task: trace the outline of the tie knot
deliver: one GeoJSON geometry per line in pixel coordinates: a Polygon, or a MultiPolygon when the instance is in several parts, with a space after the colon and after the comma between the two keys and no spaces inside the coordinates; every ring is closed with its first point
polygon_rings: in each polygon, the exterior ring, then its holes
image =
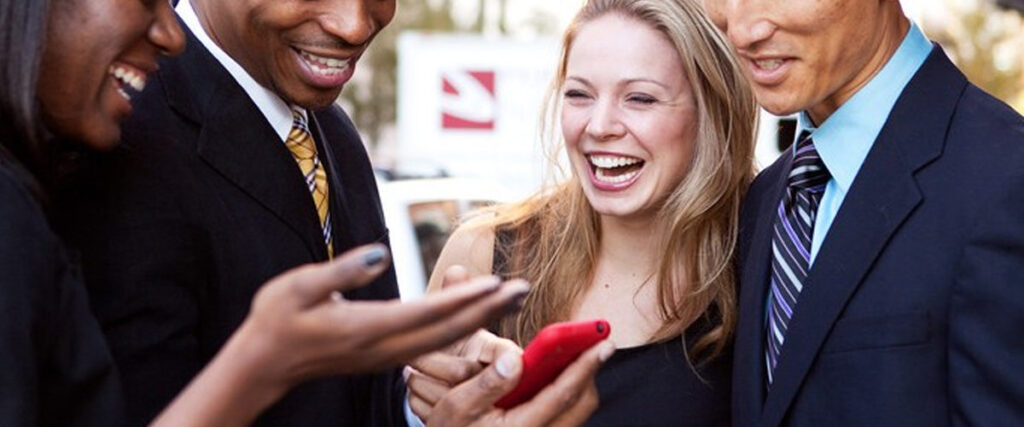
{"type": "Polygon", "coordinates": [[[830,178],[830,174],[817,151],[812,138],[806,134],[801,134],[802,138],[797,143],[796,149],[790,173],[788,179],[788,184],[794,191],[805,190],[813,192],[823,192],[826,184],[830,178]]]}
{"type": "Polygon", "coordinates": [[[297,160],[310,160],[316,158],[316,149],[315,144],[308,129],[306,118],[300,109],[296,107],[292,109],[293,121],[293,126],[286,140],[286,145],[297,160]]]}
{"type": "Polygon", "coordinates": [[[292,107],[293,125],[293,129],[298,129],[305,133],[309,132],[306,118],[302,110],[298,107],[292,107]]]}

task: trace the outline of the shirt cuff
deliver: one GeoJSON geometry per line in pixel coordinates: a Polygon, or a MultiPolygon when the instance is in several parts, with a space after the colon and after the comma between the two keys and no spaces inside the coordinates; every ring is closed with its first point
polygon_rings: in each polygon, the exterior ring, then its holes
{"type": "Polygon", "coordinates": [[[413,412],[409,403],[408,396],[402,401],[404,402],[403,407],[405,417],[408,427],[425,427],[425,425],[421,419],[413,412]]]}

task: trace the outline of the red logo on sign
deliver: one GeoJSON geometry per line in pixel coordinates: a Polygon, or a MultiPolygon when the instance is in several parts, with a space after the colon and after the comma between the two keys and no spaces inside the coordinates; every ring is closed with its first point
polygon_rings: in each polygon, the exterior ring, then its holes
{"type": "Polygon", "coordinates": [[[470,71],[460,70],[442,72],[441,121],[442,129],[449,130],[493,130],[495,126],[496,106],[495,77],[494,71],[470,71]]]}

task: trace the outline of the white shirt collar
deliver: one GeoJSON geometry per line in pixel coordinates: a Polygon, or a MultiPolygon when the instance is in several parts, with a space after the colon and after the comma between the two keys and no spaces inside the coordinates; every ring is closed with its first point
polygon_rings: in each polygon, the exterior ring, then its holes
{"type": "Polygon", "coordinates": [[[213,41],[202,26],[196,13],[189,0],[181,0],[174,9],[185,24],[201,43],[208,50],[239,84],[262,113],[283,143],[286,139],[292,127],[293,118],[289,105],[273,92],[259,84],[241,66],[213,41]]]}

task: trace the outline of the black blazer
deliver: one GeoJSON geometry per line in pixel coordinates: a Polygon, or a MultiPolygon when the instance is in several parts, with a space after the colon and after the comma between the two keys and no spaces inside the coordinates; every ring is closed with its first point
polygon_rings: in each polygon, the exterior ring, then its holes
{"type": "MultiPolygon", "coordinates": [[[[89,158],[84,168],[68,178],[62,198],[64,232],[80,249],[94,310],[102,325],[123,378],[131,424],[144,424],[157,414],[214,355],[247,314],[253,295],[266,280],[295,266],[327,259],[317,214],[296,162],[246,93],[191,33],[187,33],[187,50],[181,57],[162,61],[160,71],[150,77],[146,91],[135,99],[135,114],[124,124],[122,145],[112,152],[89,158]]],[[[360,244],[388,241],[372,168],[354,125],[338,107],[311,114],[311,129],[328,174],[335,249],[338,254],[360,244]]],[[[389,425],[402,422],[400,377],[390,372],[368,377],[338,377],[308,382],[294,389],[260,418],[261,425],[389,425]]],[[[390,270],[372,284],[345,295],[352,299],[390,299],[398,296],[394,272],[390,270]]]]}
{"type": "Polygon", "coordinates": [[[969,83],[940,50],[936,47],[902,93],[852,185],[808,275],[787,332],[771,391],[765,392],[764,344],[765,310],[770,271],[771,226],[793,157],[790,150],[755,179],[743,206],[739,252],[740,314],[734,360],[733,421],[736,426],[1001,425],[1024,425],[1024,118],[969,83]]]}
{"type": "Polygon", "coordinates": [[[42,210],[28,190],[22,177],[10,163],[6,164],[0,152],[0,368],[0,426],[58,425],[63,426],[118,426],[122,415],[121,396],[113,362],[106,346],[98,324],[89,311],[88,300],[76,266],[70,261],[61,242],[53,233],[42,210]]]}

